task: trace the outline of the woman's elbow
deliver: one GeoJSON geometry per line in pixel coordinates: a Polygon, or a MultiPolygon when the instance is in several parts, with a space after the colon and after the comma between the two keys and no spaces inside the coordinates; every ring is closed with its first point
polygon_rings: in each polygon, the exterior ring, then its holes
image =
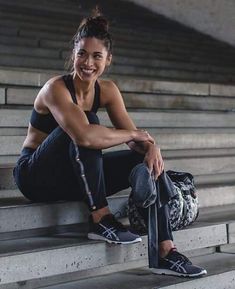
{"type": "Polygon", "coordinates": [[[87,148],[91,147],[91,142],[85,137],[74,137],[72,138],[74,143],[79,146],[83,147],[87,147],[87,148]]]}

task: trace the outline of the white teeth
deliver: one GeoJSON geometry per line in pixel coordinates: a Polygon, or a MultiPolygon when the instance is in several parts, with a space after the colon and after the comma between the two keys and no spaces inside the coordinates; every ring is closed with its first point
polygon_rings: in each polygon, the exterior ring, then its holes
{"type": "Polygon", "coordinates": [[[92,74],[94,70],[92,69],[87,69],[81,68],[82,71],[87,74],[92,74]]]}

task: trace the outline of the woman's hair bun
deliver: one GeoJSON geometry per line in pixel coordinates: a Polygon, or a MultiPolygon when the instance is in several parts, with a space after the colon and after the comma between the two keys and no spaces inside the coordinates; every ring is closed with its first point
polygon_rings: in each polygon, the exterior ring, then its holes
{"type": "Polygon", "coordinates": [[[92,10],[91,15],[91,16],[84,19],[83,20],[80,25],[80,27],[85,25],[86,26],[91,28],[92,27],[96,27],[96,29],[103,30],[103,31],[108,32],[109,26],[109,24],[106,18],[102,16],[102,14],[98,6],[97,6],[92,10]]]}
{"type": "Polygon", "coordinates": [[[76,45],[81,39],[91,37],[95,37],[103,41],[105,46],[106,47],[108,52],[111,53],[112,51],[112,38],[108,30],[109,30],[109,23],[107,19],[103,16],[102,16],[98,7],[95,7],[89,17],[83,19],[80,24],[76,34],[75,35],[73,39],[74,39],[74,43],[75,47],[76,45]]]}

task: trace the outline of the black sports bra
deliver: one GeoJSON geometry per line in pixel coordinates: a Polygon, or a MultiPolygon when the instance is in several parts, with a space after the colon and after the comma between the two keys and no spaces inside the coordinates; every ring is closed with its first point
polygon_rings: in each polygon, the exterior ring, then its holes
{"type": "MultiPolygon", "coordinates": [[[[58,125],[54,117],[51,113],[45,114],[41,114],[39,113],[33,108],[30,120],[31,125],[35,128],[48,134],[55,129],[58,125]]],[[[62,77],[64,81],[66,86],[70,93],[73,101],[76,105],[78,103],[77,102],[74,85],[73,82],[73,76],[70,74],[66,75],[63,75],[62,77]]],[[[92,112],[96,113],[100,105],[100,87],[97,81],[95,83],[95,92],[94,99],[91,111],[92,112]]],[[[85,111],[86,113],[89,111],[85,111]]]]}

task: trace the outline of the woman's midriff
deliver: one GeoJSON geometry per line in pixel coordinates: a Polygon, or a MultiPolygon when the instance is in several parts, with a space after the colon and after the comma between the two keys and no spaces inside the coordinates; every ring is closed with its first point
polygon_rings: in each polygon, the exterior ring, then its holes
{"type": "Polygon", "coordinates": [[[45,133],[37,129],[36,129],[30,125],[29,126],[29,127],[27,135],[25,140],[23,144],[23,148],[25,147],[35,149],[43,142],[48,135],[48,134],[45,133]]]}

